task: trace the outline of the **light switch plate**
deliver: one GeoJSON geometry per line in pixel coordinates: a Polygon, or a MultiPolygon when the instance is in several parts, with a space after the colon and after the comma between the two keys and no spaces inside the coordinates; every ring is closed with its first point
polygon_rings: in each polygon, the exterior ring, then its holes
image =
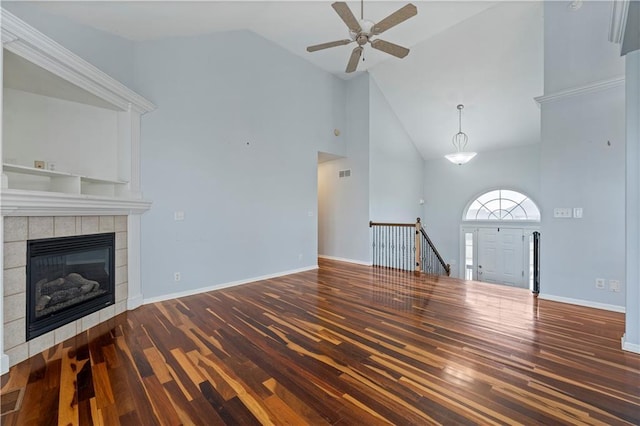
{"type": "Polygon", "coordinates": [[[554,208],[554,218],[571,218],[572,216],[572,209],[570,208],[554,208]]]}
{"type": "Polygon", "coordinates": [[[582,218],[583,214],[583,209],[580,207],[575,207],[573,210],[573,217],[576,218],[582,218]]]}

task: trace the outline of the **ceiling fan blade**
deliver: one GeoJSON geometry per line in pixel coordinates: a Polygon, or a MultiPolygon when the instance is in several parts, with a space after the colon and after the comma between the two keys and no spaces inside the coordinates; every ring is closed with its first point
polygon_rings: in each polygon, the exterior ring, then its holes
{"type": "Polygon", "coordinates": [[[363,48],[362,46],[358,46],[353,50],[348,63],[345,71],[346,73],[350,73],[355,71],[358,65],[358,63],[362,54],[363,48]]]}
{"type": "Polygon", "coordinates": [[[345,2],[336,2],[331,5],[337,13],[351,31],[358,33],[362,30],[360,25],[356,19],[352,12],[348,6],[345,2]]]}
{"type": "Polygon", "coordinates": [[[401,23],[417,14],[417,9],[414,5],[409,3],[395,12],[385,18],[381,21],[374,25],[372,32],[373,35],[377,35],[382,33],[387,30],[401,23]]]}
{"type": "Polygon", "coordinates": [[[347,39],[343,39],[345,40],[341,40],[330,42],[324,43],[316,45],[309,46],[305,49],[309,52],[313,52],[324,49],[340,46],[348,44],[352,42],[354,40],[347,39]]]}
{"type": "Polygon", "coordinates": [[[371,41],[372,47],[376,49],[392,55],[399,58],[403,58],[408,55],[410,49],[379,39],[371,41]]]}

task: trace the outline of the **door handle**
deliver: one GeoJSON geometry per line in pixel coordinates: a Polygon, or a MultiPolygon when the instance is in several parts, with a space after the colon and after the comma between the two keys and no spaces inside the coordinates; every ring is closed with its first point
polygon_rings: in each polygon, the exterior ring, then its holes
{"type": "Polygon", "coordinates": [[[478,268],[480,269],[483,267],[480,265],[478,265],[478,268]]]}

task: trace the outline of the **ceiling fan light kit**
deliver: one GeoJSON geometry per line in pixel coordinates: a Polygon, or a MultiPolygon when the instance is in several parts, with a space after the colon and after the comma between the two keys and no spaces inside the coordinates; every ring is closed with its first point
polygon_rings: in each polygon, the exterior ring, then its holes
{"type": "Polygon", "coordinates": [[[398,10],[377,23],[364,19],[363,10],[363,0],[361,0],[361,20],[357,20],[348,6],[345,2],[336,2],[332,4],[333,8],[347,26],[349,30],[350,39],[339,40],[320,44],[307,47],[307,51],[311,52],[344,45],[356,42],[358,46],[354,48],[349,59],[345,72],[350,73],[356,71],[359,61],[362,56],[365,44],[370,43],[372,48],[376,49],[399,58],[403,58],[408,55],[409,49],[374,37],[416,15],[418,9],[412,4],[408,4],[398,10]]]}
{"type": "Polygon", "coordinates": [[[456,152],[451,154],[445,155],[446,159],[455,164],[461,165],[465,164],[475,157],[477,154],[476,152],[464,151],[468,142],[468,137],[461,129],[461,116],[464,105],[460,104],[457,107],[459,115],[459,131],[453,136],[452,141],[453,144],[456,149],[456,152]]]}

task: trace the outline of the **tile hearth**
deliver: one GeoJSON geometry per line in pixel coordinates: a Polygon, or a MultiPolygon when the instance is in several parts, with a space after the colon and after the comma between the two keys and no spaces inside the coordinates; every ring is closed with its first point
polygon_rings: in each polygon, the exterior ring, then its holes
{"type": "Polygon", "coordinates": [[[128,284],[127,258],[127,216],[77,216],[41,217],[4,217],[4,273],[3,278],[4,316],[3,320],[4,330],[4,351],[9,357],[11,366],[47,349],[127,310],[128,284]],[[26,251],[27,240],[56,237],[104,233],[115,232],[115,304],[56,329],[27,342],[26,337],[26,251]]]}

